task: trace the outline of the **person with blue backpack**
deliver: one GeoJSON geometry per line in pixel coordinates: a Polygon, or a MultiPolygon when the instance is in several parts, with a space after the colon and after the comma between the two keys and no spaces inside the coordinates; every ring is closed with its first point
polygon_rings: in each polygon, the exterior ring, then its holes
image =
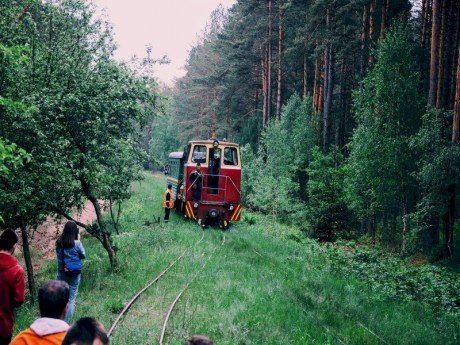
{"type": "Polygon", "coordinates": [[[77,224],[73,221],[69,221],[65,224],[63,232],[56,241],[56,253],[58,266],[56,279],[65,281],[69,284],[70,290],[69,300],[65,317],[65,321],[70,324],[75,308],[75,304],[81,277],[82,261],[86,256],[85,250],[80,240],[80,236],[77,224]]]}

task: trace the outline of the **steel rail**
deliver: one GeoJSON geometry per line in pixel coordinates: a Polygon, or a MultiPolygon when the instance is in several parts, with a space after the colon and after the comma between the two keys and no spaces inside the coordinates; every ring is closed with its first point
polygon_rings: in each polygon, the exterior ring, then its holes
{"type": "Polygon", "coordinates": [[[195,279],[204,269],[206,266],[210,258],[208,258],[208,259],[202,267],[199,272],[198,271],[195,275],[187,284],[176,297],[169,309],[164,321],[161,334],[160,337],[160,345],[164,344],[163,343],[164,337],[166,330],[167,324],[169,320],[171,314],[177,302],[181,296],[195,279]]]}
{"type": "MultiPolygon", "coordinates": [[[[173,266],[186,254],[187,250],[186,250],[177,258],[165,269],[142,289],[128,302],[113,323],[107,334],[109,338],[111,335],[118,323],[121,319],[126,313],[132,305],[138,298],[142,293],[143,293],[151,286],[156,282],[173,266]]],[[[201,239],[194,245],[198,245],[204,238],[204,234],[203,232],[201,239]]]]}
{"type": "MultiPolygon", "coordinates": [[[[164,321],[162,331],[160,337],[160,345],[163,345],[164,335],[165,335],[168,321],[175,306],[181,296],[196,278],[204,269],[210,260],[213,256],[217,249],[216,247],[214,250],[202,267],[195,275],[186,285],[176,297],[169,309],[164,321]]],[[[224,235],[221,242],[222,246],[224,244],[226,239],[224,235]]]]}

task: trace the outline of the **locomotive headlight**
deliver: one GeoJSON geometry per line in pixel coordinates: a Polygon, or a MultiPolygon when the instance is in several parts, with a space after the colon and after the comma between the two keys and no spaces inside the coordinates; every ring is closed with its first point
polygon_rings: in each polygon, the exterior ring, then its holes
{"type": "Polygon", "coordinates": [[[193,205],[193,206],[195,209],[199,207],[197,206],[199,206],[197,202],[196,201],[193,205]]]}
{"type": "Polygon", "coordinates": [[[213,147],[216,148],[217,148],[219,144],[218,140],[214,140],[213,143],[213,147]]]}
{"type": "Polygon", "coordinates": [[[217,210],[213,209],[209,211],[209,215],[211,218],[215,218],[219,215],[218,214],[217,210]]]}
{"type": "Polygon", "coordinates": [[[233,211],[234,207],[233,205],[230,205],[229,208],[230,211],[233,211]]]}

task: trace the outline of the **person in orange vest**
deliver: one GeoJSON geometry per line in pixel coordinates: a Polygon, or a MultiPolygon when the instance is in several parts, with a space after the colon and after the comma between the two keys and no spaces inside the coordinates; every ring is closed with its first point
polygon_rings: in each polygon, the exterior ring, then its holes
{"type": "Polygon", "coordinates": [[[163,206],[165,210],[164,222],[167,223],[169,222],[170,208],[171,210],[174,206],[174,201],[172,193],[172,185],[170,184],[169,183],[163,197],[163,206]]]}

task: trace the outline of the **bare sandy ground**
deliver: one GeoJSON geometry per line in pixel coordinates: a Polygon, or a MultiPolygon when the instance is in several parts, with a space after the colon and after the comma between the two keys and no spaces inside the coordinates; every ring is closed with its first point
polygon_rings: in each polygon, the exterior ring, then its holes
{"type": "MultiPolygon", "coordinates": [[[[40,225],[36,230],[31,230],[29,234],[29,243],[30,247],[33,252],[33,256],[37,255],[46,260],[51,260],[55,258],[55,242],[57,238],[62,232],[64,226],[67,220],[63,218],[56,218],[48,217],[45,222],[40,225]]],[[[92,204],[88,202],[83,210],[77,214],[76,214],[74,219],[83,223],[88,224],[93,223],[91,222],[97,218],[92,204]]],[[[22,243],[20,243],[20,247],[18,252],[22,252],[22,243]]],[[[37,260],[32,259],[35,267],[37,260]]],[[[19,229],[17,232],[19,237],[21,238],[19,229]]]]}

